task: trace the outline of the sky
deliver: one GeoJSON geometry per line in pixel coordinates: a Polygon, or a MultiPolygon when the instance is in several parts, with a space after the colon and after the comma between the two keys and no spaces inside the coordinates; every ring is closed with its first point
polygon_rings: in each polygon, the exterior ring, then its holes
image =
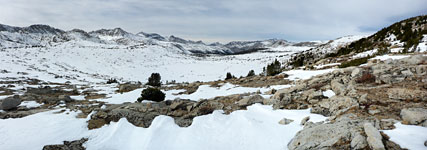
{"type": "Polygon", "coordinates": [[[368,35],[396,22],[410,17],[427,14],[427,0],[0,0],[0,24],[24,27],[34,24],[46,24],[63,30],[80,29],[91,31],[103,28],[107,29],[119,27],[131,33],[145,32],[150,33],[158,33],[165,36],[173,35],[187,39],[209,42],[226,42],[240,40],[258,40],[275,38],[296,41],[329,40],[348,35],[368,35]]]}

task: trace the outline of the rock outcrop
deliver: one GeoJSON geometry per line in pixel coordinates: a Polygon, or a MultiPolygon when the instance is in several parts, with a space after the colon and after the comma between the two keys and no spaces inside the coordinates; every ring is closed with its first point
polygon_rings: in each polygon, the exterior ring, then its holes
{"type": "Polygon", "coordinates": [[[6,98],[1,102],[0,109],[5,110],[9,110],[17,108],[21,103],[21,100],[18,95],[17,95],[10,97],[6,98]]]}

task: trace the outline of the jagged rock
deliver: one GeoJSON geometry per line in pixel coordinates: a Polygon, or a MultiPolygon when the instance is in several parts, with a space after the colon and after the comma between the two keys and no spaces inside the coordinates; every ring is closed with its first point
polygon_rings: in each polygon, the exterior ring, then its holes
{"type": "Polygon", "coordinates": [[[58,99],[63,101],[67,103],[70,102],[74,101],[70,96],[66,95],[61,95],[57,97],[59,98],[58,99]]]}
{"type": "Polygon", "coordinates": [[[427,120],[427,109],[423,108],[404,108],[406,109],[402,109],[400,114],[403,120],[404,121],[410,124],[416,125],[421,123],[426,120],[427,120]]]}
{"type": "Polygon", "coordinates": [[[351,148],[352,149],[356,150],[361,149],[363,149],[368,146],[368,144],[366,138],[367,137],[365,137],[360,134],[356,134],[356,135],[352,140],[350,144],[351,148]]]}
{"type": "Polygon", "coordinates": [[[262,96],[258,95],[256,95],[252,96],[246,97],[242,99],[237,102],[239,106],[246,106],[256,103],[263,103],[264,98],[262,96]]]}
{"type": "Polygon", "coordinates": [[[43,147],[43,150],[83,150],[87,149],[82,145],[89,139],[85,138],[82,138],[82,139],[74,141],[64,141],[64,144],[52,145],[47,145],[43,147]]]}
{"type": "Polygon", "coordinates": [[[386,130],[390,130],[395,128],[394,124],[398,122],[397,120],[391,119],[381,119],[380,121],[380,125],[381,129],[386,130]]]}
{"type": "Polygon", "coordinates": [[[408,64],[413,65],[417,65],[422,63],[426,61],[427,59],[427,57],[422,55],[415,55],[413,56],[401,59],[400,61],[401,61],[408,64]]]}
{"type": "Polygon", "coordinates": [[[365,123],[364,125],[364,129],[365,133],[367,136],[367,141],[371,149],[376,150],[385,150],[384,144],[382,142],[382,137],[379,131],[370,123],[365,123]]]}
{"type": "Polygon", "coordinates": [[[291,123],[295,120],[284,118],[280,120],[279,123],[279,124],[286,125],[291,123]]]}
{"type": "Polygon", "coordinates": [[[308,94],[308,99],[307,100],[319,99],[324,98],[322,91],[318,90],[319,91],[314,91],[310,92],[309,96],[308,94]]]}
{"type": "MultiPolygon", "coordinates": [[[[358,130],[361,128],[357,126],[357,121],[340,121],[334,123],[322,124],[309,128],[305,128],[297,133],[296,135],[287,145],[289,150],[297,150],[318,149],[351,149],[351,141],[360,134],[358,130]]],[[[361,140],[358,136],[357,140],[361,140]]],[[[358,144],[354,143],[353,145],[358,145],[358,144]]],[[[364,144],[359,144],[360,146],[364,144]]]]}
{"type": "Polygon", "coordinates": [[[1,107],[0,108],[4,110],[9,110],[13,109],[17,107],[21,104],[21,100],[18,95],[14,95],[13,97],[9,97],[5,98],[1,104],[1,107]]]}
{"type": "Polygon", "coordinates": [[[310,116],[307,116],[305,117],[301,120],[300,125],[305,125],[310,118],[310,116]]]}
{"type": "Polygon", "coordinates": [[[344,95],[345,93],[346,86],[345,88],[344,84],[341,84],[339,79],[334,79],[336,80],[332,80],[331,83],[331,87],[334,92],[335,93],[337,94],[335,95],[344,95]]]}
{"type": "Polygon", "coordinates": [[[335,114],[336,115],[353,107],[358,107],[359,105],[356,100],[350,97],[346,96],[334,96],[326,100],[319,102],[320,107],[326,108],[331,114],[331,115],[335,114]]]}
{"type": "Polygon", "coordinates": [[[351,75],[352,77],[356,77],[360,75],[362,71],[363,70],[359,68],[355,68],[354,70],[353,68],[353,72],[352,70],[351,75]]]}

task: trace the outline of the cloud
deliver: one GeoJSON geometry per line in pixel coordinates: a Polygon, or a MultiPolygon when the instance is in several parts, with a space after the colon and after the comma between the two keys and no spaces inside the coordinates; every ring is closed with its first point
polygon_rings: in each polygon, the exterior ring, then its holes
{"type": "Polygon", "coordinates": [[[126,30],[134,33],[142,31],[159,33],[163,35],[175,35],[195,40],[204,40],[210,42],[217,41],[224,42],[232,40],[253,40],[271,38],[280,38],[293,41],[324,40],[333,39],[344,35],[363,34],[370,34],[397,21],[414,16],[427,14],[427,1],[423,0],[332,0],[325,1],[313,0],[296,1],[288,0],[266,0],[262,1],[256,0],[171,0],[74,0],[70,1],[54,0],[0,0],[0,23],[19,26],[27,26],[33,24],[48,24],[55,27],[67,30],[78,28],[90,31],[102,28],[108,28],[121,27],[126,30]]]}

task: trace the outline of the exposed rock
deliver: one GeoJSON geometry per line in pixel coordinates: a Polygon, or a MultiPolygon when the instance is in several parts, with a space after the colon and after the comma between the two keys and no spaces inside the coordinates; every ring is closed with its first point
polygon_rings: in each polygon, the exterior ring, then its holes
{"type": "Polygon", "coordinates": [[[331,83],[331,87],[335,94],[336,92],[336,95],[344,95],[345,93],[346,86],[345,88],[344,84],[340,83],[340,80],[332,80],[331,83]]]}
{"type": "Polygon", "coordinates": [[[390,99],[403,100],[409,100],[418,99],[423,101],[427,101],[427,92],[425,91],[420,90],[416,90],[404,88],[392,88],[387,91],[387,92],[390,99]]]}
{"type": "Polygon", "coordinates": [[[352,145],[361,149],[362,149],[363,145],[363,140],[359,137],[360,133],[359,134],[360,127],[357,126],[357,121],[340,121],[338,122],[318,125],[310,128],[306,128],[298,132],[294,138],[288,143],[288,149],[293,150],[321,149],[350,149],[352,140],[357,137],[356,141],[352,145]]]}
{"type": "Polygon", "coordinates": [[[363,69],[357,68],[355,68],[351,73],[352,78],[353,77],[356,77],[360,75],[362,70],[363,69]]]}
{"type": "Polygon", "coordinates": [[[279,124],[286,125],[291,123],[295,120],[284,118],[280,120],[279,123],[279,124]]]}
{"type": "Polygon", "coordinates": [[[367,141],[371,149],[376,150],[385,150],[385,148],[382,142],[382,137],[379,131],[370,123],[365,123],[364,125],[364,129],[365,133],[367,136],[367,141]]]}
{"type": "Polygon", "coordinates": [[[9,110],[14,109],[20,105],[21,104],[21,100],[18,95],[14,95],[13,97],[9,97],[5,98],[1,104],[1,107],[0,108],[4,110],[9,110]]]}
{"type": "Polygon", "coordinates": [[[310,118],[310,116],[307,116],[305,117],[301,120],[300,125],[305,125],[310,118]]]}
{"type": "Polygon", "coordinates": [[[70,102],[74,101],[70,96],[66,95],[61,95],[57,97],[59,98],[58,99],[63,101],[67,103],[70,102]]]}
{"type": "Polygon", "coordinates": [[[367,137],[365,137],[360,134],[356,134],[356,135],[352,140],[350,144],[352,150],[353,149],[357,150],[359,149],[363,149],[368,146],[368,144],[366,138],[367,137]]]}
{"type": "Polygon", "coordinates": [[[238,105],[241,106],[246,106],[256,103],[263,103],[264,98],[262,96],[258,95],[256,95],[252,96],[246,97],[238,101],[238,105]]]}
{"type": "Polygon", "coordinates": [[[380,124],[381,129],[386,130],[390,130],[395,128],[394,124],[398,122],[397,120],[391,119],[381,119],[380,124]]]}
{"type": "Polygon", "coordinates": [[[427,109],[423,108],[405,108],[404,110],[403,108],[400,114],[403,120],[404,121],[410,123],[408,124],[416,125],[421,123],[425,120],[427,120],[427,109]]]}
{"type": "Polygon", "coordinates": [[[124,83],[126,84],[121,84],[120,83],[118,92],[120,93],[132,91],[136,89],[141,87],[141,84],[135,83],[137,84],[131,83],[124,83]]]}
{"type": "Polygon", "coordinates": [[[87,149],[82,145],[89,139],[85,138],[82,138],[82,139],[74,141],[64,141],[64,144],[52,145],[47,145],[43,147],[43,150],[83,150],[87,149]]]}
{"type": "Polygon", "coordinates": [[[401,59],[400,61],[401,61],[408,64],[413,65],[417,65],[422,63],[426,61],[427,60],[427,56],[419,55],[415,55],[413,56],[401,59]]]}
{"type": "Polygon", "coordinates": [[[326,109],[330,109],[327,111],[331,113],[330,115],[338,115],[338,114],[347,110],[353,107],[358,107],[359,105],[356,100],[350,97],[346,96],[334,96],[326,100],[319,102],[320,107],[322,107],[326,109]]]}

